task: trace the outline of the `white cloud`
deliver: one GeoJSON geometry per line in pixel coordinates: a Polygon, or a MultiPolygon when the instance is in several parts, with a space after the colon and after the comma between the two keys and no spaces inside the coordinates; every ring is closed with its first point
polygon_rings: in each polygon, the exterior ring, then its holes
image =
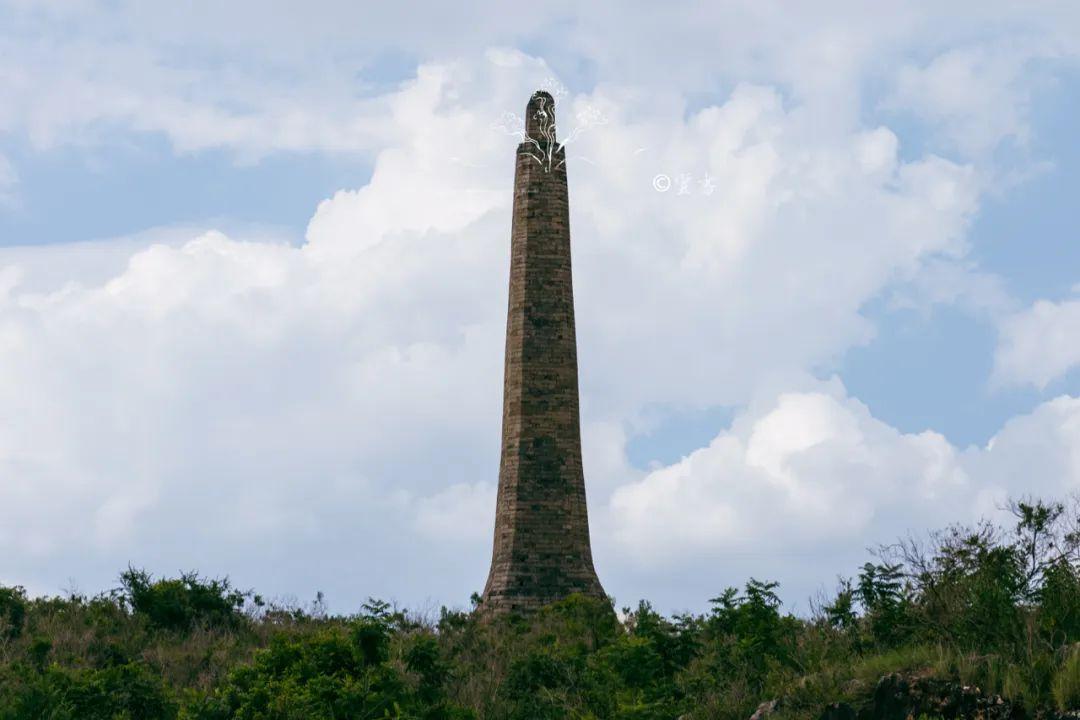
{"type": "Polygon", "coordinates": [[[1030,131],[1028,114],[1033,88],[1025,76],[1025,63],[1057,54],[1055,47],[1018,47],[1013,43],[1005,47],[980,45],[949,50],[935,57],[924,66],[906,65],[899,71],[894,92],[887,102],[890,107],[914,113],[930,121],[948,143],[967,155],[977,155],[991,151],[1007,137],[1020,145],[1026,145],[1030,131]]]}
{"type": "Polygon", "coordinates": [[[842,1],[804,6],[730,0],[688,13],[671,13],[644,5],[614,8],[607,4],[533,3],[522,16],[494,3],[473,3],[449,13],[439,6],[399,9],[325,0],[312,7],[267,7],[249,0],[152,7],[130,2],[28,3],[9,0],[1,4],[0,51],[17,61],[0,69],[0,132],[27,135],[37,147],[100,144],[123,132],[164,134],[181,152],[223,147],[251,159],[274,151],[373,152],[400,136],[387,118],[382,93],[408,77],[417,60],[469,57],[485,46],[529,44],[559,67],[589,67],[589,75],[634,85],[660,102],[682,102],[682,91],[714,92],[719,85],[745,80],[788,88],[816,128],[857,123],[859,90],[867,75],[896,89],[896,99],[943,125],[965,147],[983,148],[1003,136],[1023,134],[1026,100],[1018,82],[1030,59],[1075,55],[1079,13],[1071,6],[1046,2],[1037,11],[1006,2],[909,3],[859,8],[842,1]],[[912,49],[929,61],[911,63],[912,49]],[[956,37],[970,43],[956,50],[956,37]]]}
{"type": "Polygon", "coordinates": [[[932,507],[935,520],[955,520],[957,498],[969,507],[978,490],[961,465],[959,453],[938,433],[904,434],[872,417],[865,406],[844,394],[837,382],[818,390],[783,393],[736,418],[731,428],[675,464],[652,471],[645,478],[615,490],[610,508],[616,543],[638,561],[662,565],[677,563],[702,551],[764,549],[776,551],[784,547],[832,544],[835,540],[862,542],[876,535],[888,540],[911,525],[925,525],[925,510],[932,507]]]}
{"type": "MultiPolygon", "coordinates": [[[[501,111],[517,107],[549,69],[530,57],[502,52],[476,62],[424,67],[404,89],[381,100],[405,140],[380,152],[369,185],[322,202],[311,221],[305,246],[246,242],[211,231],[181,245],[156,244],[138,251],[110,279],[41,290],[9,281],[0,313],[0,403],[10,410],[0,443],[3,484],[3,551],[25,558],[20,571],[54,577],[77,543],[113,571],[128,560],[206,564],[212,547],[287,538],[366,546],[381,588],[410,587],[391,563],[395,552],[427,557],[434,537],[473,520],[458,542],[474,549],[475,579],[464,572],[450,586],[462,598],[482,579],[489,516],[481,510],[496,476],[512,140],[488,129],[501,111]],[[181,541],[198,517],[199,540],[181,541]],[[446,138],[470,138],[462,147],[447,146],[446,138]]],[[[600,90],[592,99],[612,116],[602,134],[584,135],[571,168],[586,431],[597,506],[621,483],[618,445],[624,421],[648,403],[743,404],[757,389],[805,378],[806,370],[867,337],[861,304],[928,259],[963,255],[962,237],[979,192],[969,168],[934,157],[906,163],[896,158],[896,139],[887,130],[838,131],[813,142],[800,107],[785,108],[771,87],[743,85],[722,106],[706,108],[683,121],[666,108],[600,90]],[[683,196],[655,192],[649,179],[661,171],[712,174],[717,190],[683,196]]],[[[359,581],[342,580],[339,593],[354,597],[359,581]]]]}
{"type": "MultiPolygon", "coordinates": [[[[739,85],[724,104],[692,115],[685,123],[662,109],[658,117],[622,119],[581,141],[578,152],[593,163],[578,163],[571,175],[579,303],[583,309],[581,341],[583,357],[619,359],[603,365],[605,392],[593,399],[597,413],[609,411],[599,403],[618,405],[619,414],[646,402],[686,403],[695,406],[743,403],[763,377],[791,377],[829,361],[849,346],[868,340],[872,331],[858,310],[891,283],[915,276],[930,261],[951,261],[964,255],[966,226],[977,208],[980,186],[972,169],[935,156],[901,163],[894,142],[879,129],[818,133],[810,129],[801,107],[784,108],[773,88],[739,85]],[[653,192],[651,180],[658,173],[693,176],[687,194],[653,192]],[[707,174],[717,189],[707,196],[699,184],[707,174]]],[[[611,99],[613,116],[629,114],[623,104],[611,99]]]]}
{"type": "MultiPolygon", "coordinates": [[[[232,553],[280,539],[317,543],[332,576],[351,566],[333,546],[380,548],[366,566],[375,569],[395,554],[412,560],[376,577],[337,579],[338,594],[354,599],[367,581],[383,591],[414,592],[432,572],[436,546],[468,554],[473,568],[440,587],[463,598],[482,581],[497,456],[513,140],[489,129],[501,111],[518,107],[549,69],[535,59],[503,53],[480,61],[423,67],[415,80],[383,101],[404,140],[379,152],[370,184],[329,198],[315,211],[303,246],[241,240],[213,231],[181,244],[155,244],[135,252],[109,279],[29,287],[9,279],[0,312],[0,403],[9,410],[0,441],[1,472],[15,481],[0,485],[4,554],[22,558],[14,570],[45,581],[71,569],[75,545],[112,572],[129,561],[217,567],[232,553]],[[461,147],[448,146],[446,138],[469,138],[461,147]]],[[[929,259],[963,254],[963,233],[979,194],[969,169],[934,156],[901,163],[895,137],[881,129],[836,132],[813,145],[800,106],[786,108],[772,87],[738,86],[726,102],[681,119],[668,109],[601,90],[591,99],[609,111],[611,123],[574,146],[571,181],[590,490],[599,512],[611,491],[627,481],[621,447],[626,421],[649,402],[742,403],[764,385],[782,386],[867,336],[861,304],[929,259]],[[708,173],[717,181],[713,195],[657,194],[650,181],[657,171],[708,173]]],[[[270,570],[242,562],[272,592],[277,582],[295,592],[303,556],[283,549],[270,570]]]]}
{"type": "Polygon", "coordinates": [[[419,500],[416,512],[416,529],[436,543],[453,542],[463,540],[472,541],[471,546],[481,545],[490,540],[494,529],[494,516],[491,509],[495,506],[497,484],[493,482],[457,483],[431,496],[419,500]]]}
{"type": "MultiPolygon", "coordinates": [[[[0,275],[0,524],[5,577],[51,591],[73,574],[84,586],[99,587],[129,561],[165,571],[195,566],[205,572],[230,572],[270,593],[324,590],[343,605],[373,593],[462,603],[486,572],[498,444],[513,141],[489,128],[501,112],[520,109],[550,67],[510,48],[422,64],[413,77],[386,92],[368,92],[343,44],[356,23],[265,15],[261,46],[285,36],[283,49],[257,52],[224,30],[242,5],[199,6],[213,63],[181,52],[195,19],[126,16],[107,42],[90,30],[82,44],[49,39],[27,48],[10,38],[27,62],[0,71],[0,131],[27,134],[38,146],[101,142],[121,129],[165,134],[181,150],[226,146],[248,157],[279,150],[373,151],[375,163],[369,184],[337,193],[317,207],[301,246],[217,232],[131,248],[104,261],[72,261],[62,273],[38,250],[13,251],[0,275]],[[315,62],[288,68],[312,37],[327,39],[315,62]]],[[[611,121],[571,147],[570,174],[586,462],[598,564],[609,589],[655,594],[636,583],[643,572],[663,581],[655,561],[684,554],[681,603],[717,588],[707,572],[717,553],[761,547],[777,552],[776,573],[811,567],[782,554],[793,545],[818,553],[891,538],[894,530],[955,517],[955,508],[1013,487],[935,434],[905,435],[882,423],[836,385],[822,388],[807,377],[874,333],[860,311],[868,301],[937,267],[944,283],[968,276],[966,232],[986,187],[976,162],[931,155],[905,160],[896,131],[861,118],[861,67],[926,23],[925,13],[894,10],[889,22],[850,12],[804,34],[805,23],[757,3],[727,7],[725,13],[772,21],[739,26],[701,17],[690,35],[728,55],[693,63],[673,80],[665,42],[645,47],[590,16],[558,36],[613,72],[560,108],[597,104],[611,121]],[[750,406],[730,429],[682,463],[645,474],[627,463],[625,446],[635,419],[652,403],[750,406]],[[714,65],[749,78],[698,109],[685,106],[690,90],[714,87],[714,65]],[[660,173],[692,175],[687,195],[655,192],[651,180],[660,173]],[[844,516],[827,515],[830,502],[843,502],[844,516]]],[[[509,32],[517,25],[494,17],[465,14],[450,21],[509,32]]],[[[1006,441],[1009,425],[992,450],[1022,457],[1022,441],[1006,441]]],[[[645,13],[625,18],[629,29],[652,23],[645,13]]]]}
{"type": "Polygon", "coordinates": [[[1025,310],[1003,317],[999,322],[999,338],[995,356],[995,377],[1000,383],[1017,384],[1029,384],[1041,389],[1063,377],[1080,363],[1080,299],[1068,299],[1057,302],[1039,300],[1025,310]]]}
{"type": "Polygon", "coordinates": [[[1080,398],[1062,397],[1040,405],[1031,414],[1011,419],[986,447],[956,448],[937,432],[902,433],[874,417],[835,380],[824,386],[770,397],[740,415],[706,447],[615,490],[601,525],[609,535],[607,554],[642,592],[647,582],[676,583],[682,596],[701,597],[753,572],[786,581],[788,597],[798,602],[835,575],[854,572],[854,558],[866,557],[864,548],[891,542],[913,530],[987,518],[1002,519],[1005,499],[1030,495],[1059,499],[1080,489],[1080,398]],[[794,550],[810,564],[793,561],[788,554],[794,550]]]}

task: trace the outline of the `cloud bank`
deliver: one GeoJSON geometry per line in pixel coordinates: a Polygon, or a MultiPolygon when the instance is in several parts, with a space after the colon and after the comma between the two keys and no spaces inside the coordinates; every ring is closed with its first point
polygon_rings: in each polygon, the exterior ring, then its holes
{"type": "MultiPolygon", "coordinates": [[[[1069,492],[1080,482],[1080,409],[1069,395],[1045,401],[1004,425],[987,447],[958,448],[933,430],[906,434],[879,420],[826,369],[876,332],[862,310],[885,293],[913,287],[936,302],[956,302],[956,287],[988,288],[971,261],[970,225],[1001,177],[992,150],[1027,133],[1025,75],[1033,57],[1071,52],[1060,28],[1033,28],[1054,42],[913,52],[911,36],[928,22],[925,10],[899,11],[881,21],[854,13],[800,36],[797,20],[766,6],[733,4],[725,9],[756,30],[745,37],[729,28],[719,56],[687,63],[674,80],[657,57],[599,37],[589,9],[549,47],[550,61],[496,42],[484,53],[442,50],[390,87],[356,92],[338,35],[302,24],[271,60],[284,63],[314,35],[326,38],[326,78],[316,83],[318,63],[297,68],[298,96],[285,97],[273,76],[233,60],[209,91],[199,83],[206,68],[166,62],[184,28],[130,14],[107,46],[91,40],[15,48],[28,62],[0,77],[1,131],[26,136],[39,148],[111,137],[116,130],[161,133],[181,152],[224,146],[246,162],[272,151],[370,153],[374,169],[367,184],[338,192],[315,208],[302,243],[213,231],[126,246],[107,263],[74,259],[61,274],[33,248],[8,253],[0,269],[0,556],[7,558],[0,580],[52,592],[66,581],[97,590],[129,562],[165,572],[194,567],[276,594],[324,591],[343,610],[369,595],[462,604],[482,583],[489,555],[498,455],[513,139],[491,129],[502,112],[516,111],[574,47],[588,49],[598,80],[561,101],[560,119],[596,108],[608,122],[571,145],[569,162],[587,480],[597,565],[605,585],[620,601],[648,595],[672,607],[696,605],[751,573],[779,578],[795,600],[863,558],[863,548],[913,529],[993,513],[1008,494],[1069,492]],[[655,408],[736,408],[733,422],[681,460],[647,470],[629,462],[627,448],[655,408]],[[895,111],[936,127],[941,143],[913,150],[887,116],[895,111]],[[739,78],[700,103],[689,100],[724,62],[739,78]],[[876,97],[863,88],[865,67],[889,87],[876,97]],[[987,127],[976,122],[998,104],[1008,107],[987,127]],[[879,67],[905,52],[912,56],[893,73],[879,67]],[[58,86],[36,81],[82,68],[58,86]],[[885,108],[868,122],[865,104],[885,108]]],[[[1072,312],[1067,301],[1003,316],[999,374],[1042,386],[1078,362],[1065,343],[1040,356],[1043,336],[1066,336],[1072,312]]],[[[62,10],[10,10],[32,29],[62,10]]],[[[516,39],[512,25],[488,18],[485,37],[516,39]]],[[[641,13],[624,18],[627,27],[674,20],[641,13]]],[[[260,57],[259,51],[228,45],[227,58],[260,57]]],[[[200,5],[195,17],[234,12],[200,5]]]]}

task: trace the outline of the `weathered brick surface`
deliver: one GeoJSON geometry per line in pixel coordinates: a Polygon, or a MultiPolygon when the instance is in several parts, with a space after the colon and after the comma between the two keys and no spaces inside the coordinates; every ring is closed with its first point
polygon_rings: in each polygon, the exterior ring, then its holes
{"type": "MultiPolygon", "coordinates": [[[[516,157],[509,299],[505,359],[503,429],[493,559],[483,596],[483,610],[494,612],[528,611],[577,591],[601,598],[604,594],[592,563],[581,456],[578,385],[566,170],[561,149],[549,170],[534,158],[538,149],[527,141],[519,146],[516,157]]],[[[540,92],[531,98],[527,112],[530,131],[540,92]]]]}

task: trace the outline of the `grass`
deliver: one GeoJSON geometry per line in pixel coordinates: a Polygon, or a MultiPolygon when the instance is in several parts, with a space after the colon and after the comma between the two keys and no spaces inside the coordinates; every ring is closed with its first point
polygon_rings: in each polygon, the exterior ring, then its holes
{"type": "Polygon", "coordinates": [[[1065,651],[1065,658],[1060,667],[1054,675],[1052,682],[1052,694],[1056,705],[1059,710],[1064,711],[1080,708],[1080,645],[1073,645],[1065,651]]]}

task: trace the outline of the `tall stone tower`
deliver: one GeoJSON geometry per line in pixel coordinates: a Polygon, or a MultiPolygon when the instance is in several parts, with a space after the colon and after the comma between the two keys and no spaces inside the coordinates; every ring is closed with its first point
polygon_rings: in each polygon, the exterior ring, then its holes
{"type": "Polygon", "coordinates": [[[592,562],[581,455],[577,365],[565,155],[555,140],[553,96],[540,90],[531,97],[526,110],[526,139],[517,147],[511,239],[511,259],[505,361],[502,442],[493,556],[481,607],[484,612],[528,612],[574,592],[605,597],[592,562]]]}

